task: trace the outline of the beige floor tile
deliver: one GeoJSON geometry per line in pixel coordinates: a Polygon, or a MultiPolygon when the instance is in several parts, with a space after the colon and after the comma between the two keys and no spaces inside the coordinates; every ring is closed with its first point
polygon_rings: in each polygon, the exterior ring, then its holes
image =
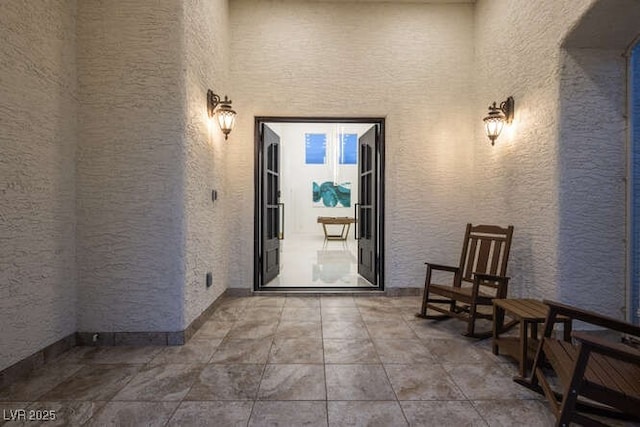
{"type": "Polygon", "coordinates": [[[145,367],[112,399],[118,401],[177,401],[181,400],[185,397],[204,365],[190,364],[166,364],[145,367]]]}
{"type": "Polygon", "coordinates": [[[355,322],[362,323],[362,317],[358,308],[354,306],[346,307],[339,306],[335,307],[334,306],[326,307],[322,306],[321,311],[321,315],[323,323],[330,322],[339,322],[343,321],[350,322],[355,322]]]}
{"type": "Polygon", "coordinates": [[[381,363],[372,341],[368,339],[324,339],[323,344],[324,349],[325,363],[330,364],[377,364],[381,363]]]}
{"type": "Polygon", "coordinates": [[[286,297],[274,296],[253,296],[248,298],[247,310],[257,307],[278,307],[282,308],[286,301],[286,297]]]}
{"type": "Polygon", "coordinates": [[[464,324],[456,319],[449,319],[441,321],[417,318],[415,317],[406,319],[407,323],[417,336],[422,339],[440,339],[459,340],[467,343],[469,339],[463,336],[462,333],[464,330],[464,324]]]}
{"type": "Polygon", "coordinates": [[[85,425],[88,427],[96,427],[113,426],[134,427],[138,426],[153,427],[160,427],[165,425],[178,405],[178,402],[109,402],[85,425]]]}
{"type": "Polygon", "coordinates": [[[272,365],[267,365],[259,388],[258,399],[263,400],[326,400],[326,389],[325,382],[324,365],[300,364],[280,364],[272,365]]]}
{"type": "Polygon", "coordinates": [[[190,402],[182,402],[167,425],[169,427],[219,427],[223,426],[228,427],[246,427],[250,416],[253,403],[252,401],[218,401],[190,402]]]}
{"type": "MultiPolygon", "coordinates": [[[[470,402],[466,401],[401,401],[400,404],[410,426],[441,427],[488,427],[488,425],[470,402]]],[[[516,423],[511,426],[520,425],[528,427],[526,424],[520,424],[516,423]]]]}
{"type": "Polygon", "coordinates": [[[247,400],[256,400],[258,389],[263,371],[263,365],[233,364],[229,365],[206,365],[195,381],[185,400],[193,400],[197,401],[208,400],[230,400],[234,401],[247,400]]]}
{"type": "Polygon", "coordinates": [[[555,425],[555,420],[546,402],[534,400],[484,400],[482,401],[474,401],[473,404],[478,411],[490,426],[501,426],[508,427],[516,425],[531,427],[545,427],[555,425]]]}
{"type": "Polygon", "coordinates": [[[227,334],[226,338],[231,340],[244,339],[257,339],[271,337],[275,334],[276,329],[278,325],[278,320],[268,319],[270,320],[245,320],[237,321],[227,334]]]}
{"type": "Polygon", "coordinates": [[[267,362],[273,339],[269,337],[260,339],[243,339],[233,340],[225,339],[218,347],[211,358],[209,363],[236,363],[263,364],[267,362]]]}
{"type": "Polygon", "coordinates": [[[284,305],[285,309],[290,308],[320,308],[320,302],[321,298],[316,296],[302,297],[289,296],[285,299],[285,303],[284,305]]]}
{"type": "Polygon", "coordinates": [[[241,318],[235,320],[239,322],[246,321],[278,321],[282,313],[283,307],[269,306],[249,306],[243,313],[241,318]]]}
{"type": "Polygon", "coordinates": [[[31,401],[35,400],[61,383],[73,375],[86,365],[67,363],[52,363],[44,366],[35,371],[26,378],[13,383],[8,386],[0,390],[0,401],[31,401]]]}
{"type": "Polygon", "coordinates": [[[418,364],[425,363],[427,364],[435,362],[429,350],[422,341],[418,340],[400,339],[391,339],[379,340],[373,339],[374,345],[382,362],[386,364],[418,364]]]}
{"type": "Polygon", "coordinates": [[[278,325],[275,336],[277,338],[298,338],[305,337],[318,339],[322,338],[321,322],[299,321],[286,321],[282,320],[278,325]]]}
{"type": "Polygon", "coordinates": [[[382,365],[348,365],[326,365],[325,369],[326,373],[327,391],[328,400],[395,400],[396,397],[382,365]]]}
{"type": "Polygon", "coordinates": [[[320,300],[321,308],[323,309],[331,307],[356,307],[354,299],[352,296],[321,296],[320,300]]]}
{"type": "Polygon", "coordinates": [[[330,338],[337,339],[368,339],[369,337],[368,331],[364,323],[355,321],[344,320],[340,321],[322,321],[322,331],[324,339],[330,338]]]}
{"type": "Polygon", "coordinates": [[[221,339],[225,337],[230,330],[234,324],[234,322],[229,322],[210,320],[204,323],[200,329],[196,332],[192,338],[192,340],[200,340],[220,338],[221,339]]]}
{"type": "Polygon", "coordinates": [[[437,363],[458,364],[488,363],[496,361],[488,352],[475,346],[477,340],[472,340],[467,338],[466,340],[436,339],[428,339],[423,341],[435,359],[437,363]]]}
{"type": "Polygon", "coordinates": [[[408,424],[397,401],[355,402],[340,402],[330,401],[328,404],[329,427],[355,426],[384,427],[395,426],[393,427],[407,426],[408,424]]]}
{"type": "Polygon", "coordinates": [[[507,398],[518,399],[541,399],[541,396],[514,382],[512,379],[513,374],[499,364],[494,363],[474,364],[442,365],[469,400],[498,400],[507,398]]]}
{"type": "Polygon", "coordinates": [[[95,401],[109,400],[127,384],[137,373],[141,369],[141,365],[94,365],[85,367],[41,397],[40,400],[45,401],[65,401],[72,400],[95,401]]]}
{"type": "Polygon", "coordinates": [[[388,319],[382,320],[369,321],[365,319],[365,323],[369,332],[369,335],[374,339],[418,339],[417,336],[404,320],[392,320],[388,319]]]}
{"type": "Polygon", "coordinates": [[[217,338],[199,340],[193,339],[182,346],[175,346],[165,347],[150,363],[151,365],[170,364],[190,364],[207,363],[210,359],[221,343],[222,339],[217,338]]]}
{"type": "Polygon", "coordinates": [[[321,319],[319,306],[311,308],[307,307],[291,307],[285,306],[282,312],[281,317],[281,321],[315,321],[319,322],[321,319]]]}
{"type": "Polygon", "coordinates": [[[399,400],[466,400],[465,396],[454,382],[440,365],[434,364],[406,365],[386,365],[385,369],[398,399],[399,400]]]}
{"type": "Polygon", "coordinates": [[[249,427],[275,426],[286,426],[327,427],[327,415],[326,402],[294,401],[257,401],[254,406],[249,423],[249,427]]]}
{"type": "Polygon", "coordinates": [[[268,361],[270,363],[283,363],[287,364],[296,363],[310,363],[315,364],[320,363],[324,363],[322,343],[322,339],[303,337],[301,338],[276,338],[273,343],[268,361]]]}

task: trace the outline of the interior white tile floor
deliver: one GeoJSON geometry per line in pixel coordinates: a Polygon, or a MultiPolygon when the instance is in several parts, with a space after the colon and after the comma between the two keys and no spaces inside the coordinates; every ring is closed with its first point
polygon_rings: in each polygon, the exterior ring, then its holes
{"type": "Polygon", "coordinates": [[[326,240],[320,230],[318,234],[313,235],[305,234],[296,234],[286,235],[284,239],[280,241],[280,275],[264,286],[268,287],[374,287],[371,283],[359,275],[357,271],[357,243],[351,232],[347,240],[326,240]]]}

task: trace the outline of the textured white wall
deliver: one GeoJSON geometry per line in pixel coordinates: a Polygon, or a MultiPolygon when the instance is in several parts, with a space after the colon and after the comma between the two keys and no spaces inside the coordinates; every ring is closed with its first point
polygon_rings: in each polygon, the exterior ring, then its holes
{"type": "Polygon", "coordinates": [[[424,261],[457,263],[464,226],[469,218],[469,193],[474,117],[470,112],[473,54],[473,6],[460,4],[442,5],[374,3],[330,3],[235,1],[230,3],[231,49],[231,74],[234,86],[233,96],[239,115],[238,127],[230,137],[228,181],[233,190],[231,224],[237,236],[230,249],[237,257],[231,272],[229,287],[248,287],[252,286],[254,201],[253,185],[254,116],[386,116],[386,283],[387,287],[420,286],[424,279],[424,261]]]}
{"type": "Polygon", "coordinates": [[[538,2],[499,0],[480,1],[476,4],[475,21],[476,72],[474,82],[476,93],[474,124],[476,135],[474,147],[475,221],[513,224],[515,228],[509,271],[513,278],[510,288],[511,295],[539,298],[544,297],[556,298],[558,259],[559,196],[558,187],[558,134],[560,41],[567,29],[586,8],[586,2],[564,2],[538,2]],[[514,96],[516,109],[514,121],[502,134],[492,148],[484,132],[482,119],[487,113],[487,106],[494,101],[500,102],[510,95],[514,96]]]}
{"type": "Polygon", "coordinates": [[[78,331],[181,331],[184,325],[185,235],[184,199],[185,185],[184,162],[185,133],[183,58],[183,12],[181,2],[165,2],[133,0],[111,2],[84,0],[78,3],[78,88],[79,94],[77,184],[79,314],[78,331]]]}
{"type": "Polygon", "coordinates": [[[233,96],[228,85],[228,9],[226,0],[206,1],[192,1],[184,3],[184,28],[185,34],[183,55],[185,63],[186,97],[185,111],[187,122],[186,131],[185,198],[186,230],[186,244],[185,317],[183,327],[186,327],[226,289],[229,264],[234,261],[229,250],[231,236],[226,219],[231,197],[228,185],[225,181],[225,167],[227,146],[233,141],[233,132],[230,140],[225,141],[216,122],[208,118],[206,106],[206,94],[208,87],[223,98],[225,94],[233,96]],[[208,290],[205,286],[205,274],[212,271],[214,284],[208,290]],[[218,193],[218,201],[212,202],[211,192],[214,188],[218,193]]]}
{"type": "Polygon", "coordinates": [[[559,165],[559,205],[560,217],[558,251],[558,297],[562,300],[582,307],[586,307],[618,317],[624,314],[625,303],[626,209],[626,191],[625,186],[627,137],[625,113],[626,101],[626,63],[621,50],[573,49],[563,52],[560,86],[560,118],[561,122],[558,147],[559,165]]]}
{"type": "Polygon", "coordinates": [[[75,50],[75,1],[38,2],[22,1],[1,1],[0,6],[0,188],[0,326],[0,371],[50,344],[76,331],[75,214],[76,93],[75,50]]]}
{"type": "Polygon", "coordinates": [[[633,250],[630,262],[630,273],[631,289],[629,302],[631,317],[636,323],[640,323],[640,43],[637,41],[631,52],[630,65],[631,80],[630,91],[632,98],[630,107],[631,127],[630,131],[631,141],[629,153],[631,157],[630,166],[631,192],[630,197],[632,201],[630,209],[630,239],[633,250]]]}
{"type": "Polygon", "coordinates": [[[514,296],[558,299],[619,317],[623,305],[625,244],[624,214],[625,210],[623,179],[625,170],[623,109],[625,78],[622,57],[625,43],[611,41],[621,38],[619,29],[609,28],[611,50],[563,49],[564,39],[579,47],[607,47],[602,38],[607,32],[597,31],[593,23],[637,22],[622,16],[631,13],[622,0],[597,2],[593,0],[541,2],[499,0],[477,2],[475,19],[477,111],[474,174],[477,188],[475,202],[478,221],[498,221],[515,224],[513,256],[510,269],[513,280],[511,290],[514,296]],[[481,119],[489,102],[502,100],[512,94],[516,102],[516,118],[492,148],[484,135],[481,119]],[[618,12],[593,18],[590,14],[597,9],[618,12]],[[587,30],[578,25],[584,14],[589,22],[587,30]],[[586,41],[585,35],[599,35],[586,41]]]}

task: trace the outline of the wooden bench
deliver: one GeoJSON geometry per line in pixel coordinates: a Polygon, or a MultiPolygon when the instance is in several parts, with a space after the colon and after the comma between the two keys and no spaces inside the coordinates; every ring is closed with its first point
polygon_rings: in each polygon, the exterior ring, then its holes
{"type": "Polygon", "coordinates": [[[600,334],[584,332],[573,332],[574,343],[562,341],[553,337],[553,326],[559,316],[565,316],[629,336],[640,338],[640,327],[592,312],[545,300],[550,309],[546,318],[544,332],[533,364],[531,378],[516,378],[517,382],[541,393],[546,396],[557,419],[557,426],[568,426],[571,421],[587,426],[602,426],[606,423],[586,414],[590,413],[628,419],[640,422],[640,350],[618,341],[606,340],[600,334]],[[548,371],[543,368],[549,364],[557,376],[561,390],[554,390],[549,379],[548,371]]]}

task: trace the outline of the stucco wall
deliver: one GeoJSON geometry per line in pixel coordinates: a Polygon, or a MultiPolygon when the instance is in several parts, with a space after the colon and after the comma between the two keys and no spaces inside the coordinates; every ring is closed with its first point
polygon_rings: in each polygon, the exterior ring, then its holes
{"type": "Polygon", "coordinates": [[[633,249],[631,263],[631,283],[630,302],[631,316],[636,323],[640,322],[640,43],[637,43],[633,49],[630,60],[630,70],[632,74],[630,90],[632,97],[631,107],[630,111],[632,119],[631,138],[631,172],[632,188],[631,199],[633,202],[630,210],[632,223],[631,234],[633,249]]]}
{"type": "Polygon", "coordinates": [[[233,258],[228,248],[232,234],[227,226],[226,219],[231,196],[225,177],[226,152],[229,144],[233,143],[234,133],[226,142],[215,121],[208,118],[206,106],[206,95],[208,87],[223,98],[225,94],[234,96],[228,84],[229,55],[228,48],[228,9],[226,0],[206,1],[186,1],[184,13],[184,28],[185,34],[183,56],[185,72],[186,93],[184,110],[187,122],[186,130],[185,199],[186,236],[185,249],[185,317],[184,328],[226,290],[228,270],[233,258]],[[213,286],[206,290],[205,277],[207,272],[213,272],[213,286]],[[218,201],[212,202],[211,191],[215,189],[218,194],[218,201]]]}
{"type": "Polygon", "coordinates": [[[250,287],[252,283],[253,248],[254,152],[253,116],[373,116],[386,118],[386,287],[421,286],[424,280],[424,261],[457,263],[465,223],[469,220],[469,191],[474,117],[470,113],[469,97],[472,92],[473,35],[473,6],[468,4],[431,5],[423,4],[234,1],[230,3],[231,53],[231,74],[234,84],[233,101],[239,113],[238,129],[230,136],[228,181],[232,189],[230,225],[237,232],[230,248],[237,258],[230,273],[230,287],[250,287]]]}
{"type": "Polygon", "coordinates": [[[557,299],[619,317],[624,303],[625,259],[625,196],[623,179],[625,174],[624,65],[621,55],[624,51],[623,32],[607,24],[614,20],[622,25],[630,22],[629,1],[564,1],[544,2],[481,0],[476,5],[475,25],[476,57],[477,119],[474,175],[478,191],[474,203],[482,221],[493,218],[515,225],[513,256],[510,271],[514,279],[511,286],[512,295],[557,299]],[[483,132],[481,119],[489,102],[501,100],[512,94],[516,101],[516,116],[513,124],[498,140],[495,147],[490,146],[483,132]]]}
{"type": "Polygon", "coordinates": [[[0,148],[0,371],[50,344],[76,331],[75,214],[76,96],[75,47],[76,1],[35,2],[25,1],[2,1],[0,7],[0,148]]]}
{"type": "Polygon", "coordinates": [[[474,85],[476,89],[474,164],[473,174],[475,183],[474,208],[476,222],[495,222],[514,225],[515,229],[509,272],[513,279],[510,286],[512,296],[540,298],[557,296],[558,261],[559,198],[558,185],[559,89],[560,43],[567,30],[587,7],[589,2],[564,1],[540,2],[499,0],[480,1],[475,5],[475,72],[474,85]],[[510,95],[515,97],[515,120],[502,134],[492,147],[485,135],[482,120],[487,113],[487,106],[494,101],[500,102],[510,95]]]}
{"type": "Polygon", "coordinates": [[[79,312],[78,327],[80,332],[103,331],[177,331],[183,329],[184,283],[185,276],[184,159],[185,132],[184,111],[185,84],[182,76],[183,20],[182,3],[133,0],[111,2],[84,0],[78,3],[78,89],[79,93],[77,187],[79,312]]]}
{"type": "Polygon", "coordinates": [[[563,52],[560,86],[560,118],[561,122],[558,147],[559,167],[559,206],[560,216],[558,250],[558,296],[560,300],[582,307],[586,307],[618,317],[625,314],[626,199],[625,184],[627,139],[625,114],[626,106],[626,63],[621,54],[623,50],[585,49],[573,49],[563,52]]]}

